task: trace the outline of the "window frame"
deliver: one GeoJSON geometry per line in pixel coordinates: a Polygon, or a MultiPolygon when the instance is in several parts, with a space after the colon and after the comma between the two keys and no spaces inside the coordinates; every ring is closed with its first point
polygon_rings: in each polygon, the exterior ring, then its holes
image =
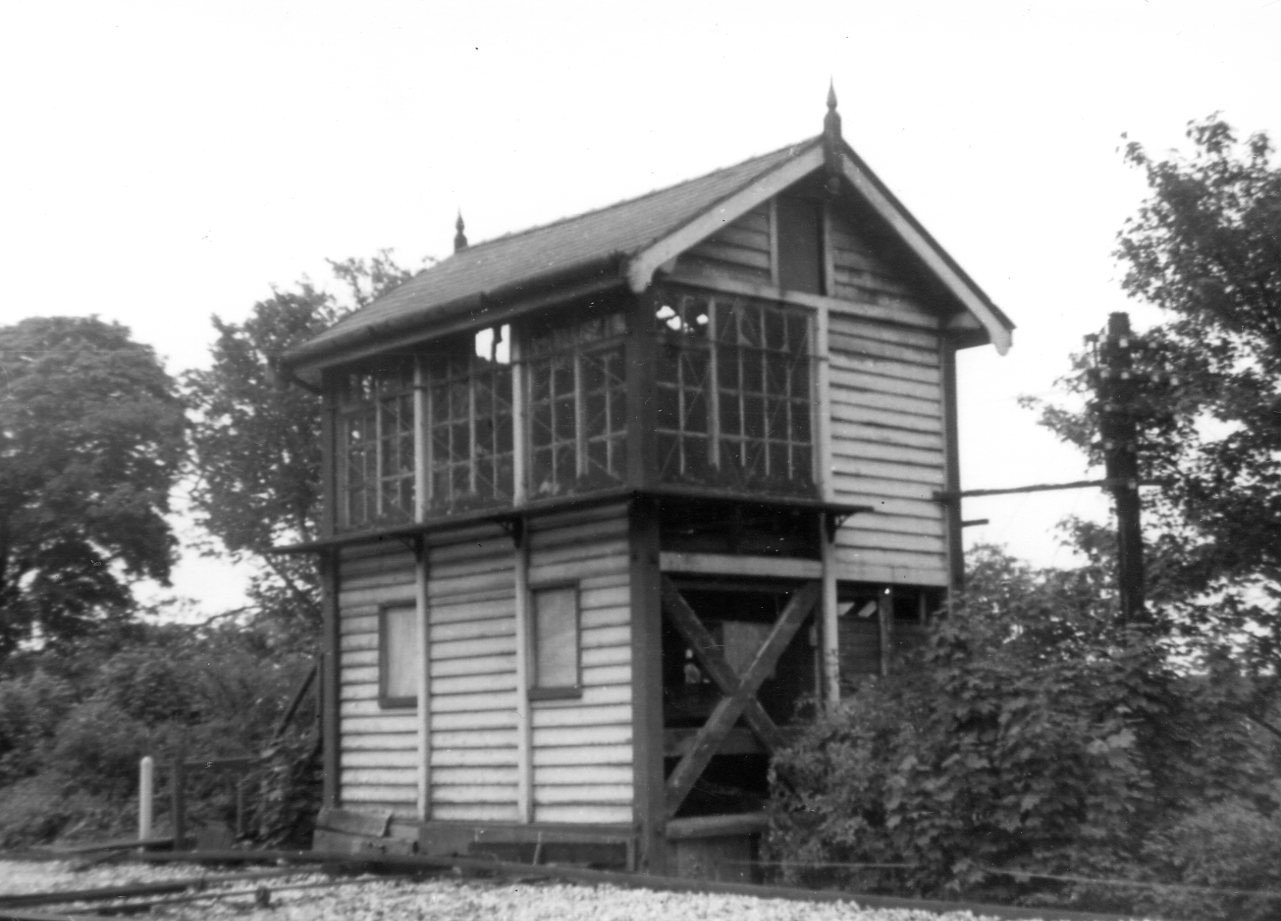
{"type": "Polygon", "coordinates": [[[716,487],[755,490],[786,495],[813,495],[821,491],[818,357],[816,353],[817,319],[813,307],[782,300],[712,291],[697,291],[678,287],[667,290],[655,319],[656,349],[676,352],[671,358],[660,356],[656,362],[655,380],[657,407],[654,429],[658,442],[656,475],[663,481],[694,482],[716,487]],[[729,341],[721,327],[722,313],[740,323],[743,308],[755,311],[759,343],[729,341]],[[804,394],[794,393],[795,370],[790,363],[780,368],[769,365],[770,356],[792,356],[803,361],[804,394]],[[751,434],[747,420],[749,405],[754,400],[763,408],[760,434],[751,434]],[[781,408],[787,413],[782,437],[772,433],[766,419],[781,408]],[[793,321],[803,324],[804,348],[800,353],[790,348],[793,321]],[[783,347],[770,347],[766,330],[770,322],[783,330],[783,347]],[[782,450],[788,472],[782,476],[773,470],[773,451],[782,450]],[[689,407],[698,402],[701,427],[687,427],[689,407]],[[770,385],[770,372],[787,378],[785,392],[780,393],[770,385]],[[763,473],[747,460],[753,450],[763,458],[763,473]],[[793,437],[799,415],[803,414],[804,439],[793,437]],[[663,378],[663,361],[672,363],[673,379],[663,378]],[[661,417],[665,404],[676,410],[670,422],[661,417]],[[727,413],[727,401],[737,395],[737,413],[727,413]],[[698,442],[700,457],[690,458],[689,449],[698,442]],[[745,382],[750,370],[755,375],[753,388],[745,382]],[[737,378],[733,386],[725,386],[726,376],[737,378]],[[802,451],[808,455],[808,463],[797,456],[802,451]],[[770,312],[779,314],[779,319],[769,320],[770,312]],[[700,379],[689,384],[689,373],[700,379]]]}
{"type": "Polygon", "coordinates": [[[626,311],[617,305],[602,305],[596,310],[580,307],[521,324],[521,385],[524,397],[523,432],[525,467],[525,496],[532,501],[626,483],[628,473],[627,461],[629,422],[627,379],[629,323],[626,311]],[[589,402],[598,397],[606,425],[602,431],[590,430],[589,402]],[[600,388],[590,388],[589,363],[608,355],[610,359],[602,362],[604,376],[600,388]],[[558,460],[565,449],[572,450],[573,474],[560,472],[558,460]],[[546,476],[540,482],[540,456],[546,453],[550,459],[546,476]],[[595,462],[592,451],[604,445],[605,465],[595,462]],[[558,374],[571,378],[568,386],[557,390],[558,374]],[[599,323],[603,334],[593,339],[588,327],[599,323]],[[539,385],[540,375],[546,375],[546,389],[539,385]],[[612,362],[616,370],[612,377],[608,369],[612,362]],[[563,430],[571,428],[572,436],[566,437],[563,430]],[[546,419],[539,415],[546,408],[546,419]]]}
{"type": "Polygon", "coordinates": [[[409,619],[409,638],[412,642],[409,660],[413,664],[419,660],[418,650],[421,643],[417,634],[420,628],[417,605],[413,603],[386,603],[379,606],[378,621],[378,701],[380,709],[417,709],[419,702],[417,675],[410,671],[416,685],[412,695],[394,694],[391,685],[391,629],[389,623],[393,615],[407,614],[409,619]]]}
{"type": "Polygon", "coordinates": [[[352,531],[414,521],[417,511],[416,439],[417,433],[415,402],[416,362],[412,359],[403,359],[388,367],[365,366],[346,369],[339,375],[333,391],[335,459],[333,477],[335,505],[333,521],[337,530],[352,531]],[[360,428],[364,432],[358,448],[351,435],[360,428]],[[393,450],[398,463],[389,473],[387,465],[393,450]],[[354,467],[359,467],[359,484],[353,480],[354,467]]]}
{"type": "Polygon", "coordinates": [[[576,579],[530,584],[528,591],[529,630],[528,635],[528,685],[526,692],[529,700],[579,699],[583,693],[582,670],[582,626],[581,585],[576,579]],[[542,679],[539,673],[539,654],[540,642],[538,597],[542,594],[569,590],[572,594],[573,608],[574,680],[572,684],[540,684],[542,679]]]}
{"type": "Polygon", "coordinates": [[[516,363],[498,360],[496,344],[511,334],[505,324],[442,342],[420,358],[419,388],[422,394],[423,417],[421,422],[425,471],[422,502],[426,514],[444,514],[471,509],[510,505],[515,501],[516,455],[518,450],[515,393],[519,384],[516,363]],[[488,363],[474,350],[482,331],[495,338],[488,363]],[[466,412],[455,415],[452,401],[455,387],[466,388],[466,412]],[[467,428],[464,459],[454,443],[455,429],[465,423],[467,428]],[[467,480],[467,490],[455,490],[454,476],[461,471],[467,480]],[[442,459],[438,454],[441,431],[445,434],[449,456],[442,459]],[[489,413],[478,410],[484,388],[488,388],[489,413]],[[447,488],[439,491],[438,477],[443,473],[447,479],[447,488]],[[465,371],[459,373],[464,363],[456,353],[466,347],[465,371]],[[444,414],[438,412],[438,398],[444,394],[444,414]],[[446,369],[440,375],[434,371],[442,360],[446,369]],[[479,488],[484,481],[489,487],[483,495],[479,488]],[[482,426],[489,425],[487,437],[482,435],[482,426]]]}

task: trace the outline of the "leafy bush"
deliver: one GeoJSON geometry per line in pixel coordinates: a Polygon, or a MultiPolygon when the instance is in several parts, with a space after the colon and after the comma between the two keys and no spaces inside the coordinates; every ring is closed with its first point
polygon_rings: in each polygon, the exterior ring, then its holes
{"type": "MultiPolygon", "coordinates": [[[[1196,809],[1178,818],[1151,836],[1142,851],[1143,864],[1153,878],[1190,887],[1201,886],[1236,892],[1207,892],[1172,887],[1136,893],[1138,906],[1157,915],[1213,921],[1269,921],[1281,915],[1281,812],[1261,813],[1253,801],[1231,798],[1196,809]],[[1249,892],[1270,892],[1278,895],[1253,895],[1249,892]]],[[[1273,795],[1281,795],[1281,789],[1274,788],[1273,795]]]]}
{"type": "MultiPolygon", "coordinates": [[[[171,760],[181,752],[186,760],[266,754],[257,781],[247,786],[250,810],[261,814],[253,823],[251,837],[303,843],[316,806],[319,776],[313,751],[317,743],[309,721],[315,710],[305,706],[287,742],[271,744],[284,707],[311,663],[307,650],[281,643],[278,631],[228,623],[218,627],[140,626],[95,638],[65,652],[46,652],[38,661],[10,662],[11,675],[0,683],[0,839],[9,846],[44,842],[63,835],[126,831],[136,822],[138,760],[147,753],[156,759],[159,789],[164,790],[171,760]]],[[[231,824],[236,812],[232,777],[192,771],[186,785],[189,817],[194,824],[231,824]]],[[[163,791],[157,821],[165,822],[163,791]]]]}
{"type": "MultiPolygon", "coordinates": [[[[1210,866],[1209,860],[1175,848],[1180,831],[1167,830],[1165,857],[1143,847],[1157,828],[1176,829],[1169,817],[1187,816],[1191,804],[1221,800],[1231,790],[1254,790],[1269,756],[1239,712],[1240,694],[1225,683],[1171,671],[1167,637],[1155,623],[1120,629],[1106,605],[1107,591],[1087,572],[1034,571],[998,553],[986,550],[973,560],[971,588],[935,626],[920,657],[899,663],[896,674],[861,687],[833,711],[824,713],[773,763],[770,848],[792,863],[907,865],[890,875],[880,869],[843,874],[845,885],[936,895],[965,891],[991,899],[1033,901],[1050,897],[1102,909],[1123,907],[1115,890],[1061,886],[1054,890],[1026,873],[1114,877],[1178,878],[1176,867],[1210,866]]],[[[1241,820],[1242,839],[1224,852],[1246,854],[1254,826],[1241,820]]],[[[1267,803],[1256,797],[1240,804],[1266,825],[1267,803]]],[[[1248,860],[1239,869],[1241,878],[1250,877],[1248,860]]]]}
{"type": "Polygon", "coordinates": [[[43,751],[55,729],[74,701],[74,691],[70,684],[40,669],[28,676],[0,683],[0,786],[28,777],[39,769],[43,751]]]}

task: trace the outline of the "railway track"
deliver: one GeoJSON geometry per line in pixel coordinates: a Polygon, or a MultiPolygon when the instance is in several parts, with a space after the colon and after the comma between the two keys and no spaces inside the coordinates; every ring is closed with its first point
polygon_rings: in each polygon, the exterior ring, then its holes
{"type": "Polygon", "coordinates": [[[128,860],[153,864],[189,864],[224,867],[269,864],[271,868],[134,884],[0,895],[0,921],[91,921],[142,913],[161,918],[183,906],[206,902],[212,905],[234,906],[241,911],[272,906],[279,894],[311,889],[334,889],[405,877],[470,878],[513,882],[519,885],[569,883],[582,887],[611,887],[619,889],[772,900],[811,904],[838,903],[887,918],[919,918],[960,913],[1000,919],[1038,919],[1042,921],[1123,921],[1126,916],[1045,908],[1026,908],[969,902],[913,899],[767,885],[705,881],[566,866],[529,864],[477,858],[341,854],[309,851],[230,851],[131,854],[128,860]]]}

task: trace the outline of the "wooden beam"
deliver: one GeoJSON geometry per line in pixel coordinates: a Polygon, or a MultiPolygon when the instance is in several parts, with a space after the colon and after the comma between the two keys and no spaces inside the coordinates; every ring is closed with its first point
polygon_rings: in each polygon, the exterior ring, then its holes
{"type": "MultiPolygon", "coordinates": [[[[662,581],[662,593],[663,609],[693,651],[700,664],[724,696],[731,697],[740,689],[742,679],[725,660],[721,646],[712,636],[669,578],[664,575],[662,581]]],[[[784,736],[752,695],[744,703],[741,714],[753,732],[770,751],[785,744],[784,736]]],[[[702,729],[691,745],[691,752],[700,741],[702,729]]]]}
{"type": "Polygon", "coordinates": [[[324,805],[335,807],[340,805],[339,773],[340,767],[339,712],[340,687],[339,666],[340,638],[340,612],[338,603],[340,584],[339,562],[341,551],[336,548],[321,553],[319,562],[322,590],[322,621],[323,625],[321,685],[322,713],[322,801],[324,805]]]}
{"type": "Polygon", "coordinates": [[[663,572],[708,575],[720,575],[800,579],[818,579],[822,573],[822,565],[820,561],[799,558],[672,552],[662,552],[661,557],[661,568],[663,572]]]}
{"type": "Polygon", "coordinates": [[[532,721],[530,694],[531,681],[529,673],[533,644],[531,636],[529,601],[529,540],[524,528],[520,527],[514,532],[515,544],[515,656],[516,704],[517,814],[521,822],[530,823],[533,819],[532,721]]]}
{"type": "MultiPolygon", "coordinates": [[[[791,598],[731,694],[721,699],[700,731],[687,755],[680,761],[667,780],[667,819],[673,818],[727,735],[740,717],[745,718],[767,748],[772,749],[783,743],[782,735],[760,706],[755,695],[820,597],[821,587],[817,581],[805,585],[791,598]]],[[[663,579],[665,608],[671,614],[675,609],[674,623],[690,627],[690,616],[697,625],[690,635],[700,637],[695,652],[720,687],[732,686],[733,673],[715,644],[669,580],[663,579]]]]}
{"type": "Polygon", "coordinates": [[[662,677],[662,616],[659,580],[659,522],[656,502],[638,497],[631,504],[629,512],[629,588],[631,619],[632,722],[633,768],[633,813],[638,835],[638,870],[661,875],[667,871],[667,847],[665,837],[665,810],[662,677]]]}
{"type": "MultiPolygon", "coordinates": [[[[959,434],[958,419],[956,352],[954,344],[942,338],[940,344],[940,361],[942,376],[944,422],[944,461],[946,489],[950,492],[960,492],[959,434]]],[[[948,567],[952,589],[958,591],[963,587],[964,573],[964,556],[960,504],[956,502],[945,508],[948,567]]]]}

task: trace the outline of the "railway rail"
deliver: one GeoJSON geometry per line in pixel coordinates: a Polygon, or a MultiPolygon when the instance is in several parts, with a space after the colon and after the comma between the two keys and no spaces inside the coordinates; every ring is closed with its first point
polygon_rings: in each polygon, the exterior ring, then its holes
{"type": "Polygon", "coordinates": [[[142,912],[163,914],[165,908],[203,901],[233,902],[246,909],[270,907],[275,894],[308,889],[339,888],[391,877],[480,877],[521,882],[564,882],[587,886],[820,903],[848,903],[866,911],[884,910],[942,915],[956,912],[1001,919],[1039,919],[1043,921],[1123,921],[1127,916],[1041,907],[1029,908],[950,900],[925,900],[770,885],[708,881],[556,865],[529,864],[481,858],[373,855],[307,851],[223,851],[130,854],[126,860],[154,864],[190,864],[221,867],[269,864],[271,868],[134,884],[0,895],[0,921],[91,921],[142,912]],[[326,873],[326,880],[305,879],[326,873]]]}

